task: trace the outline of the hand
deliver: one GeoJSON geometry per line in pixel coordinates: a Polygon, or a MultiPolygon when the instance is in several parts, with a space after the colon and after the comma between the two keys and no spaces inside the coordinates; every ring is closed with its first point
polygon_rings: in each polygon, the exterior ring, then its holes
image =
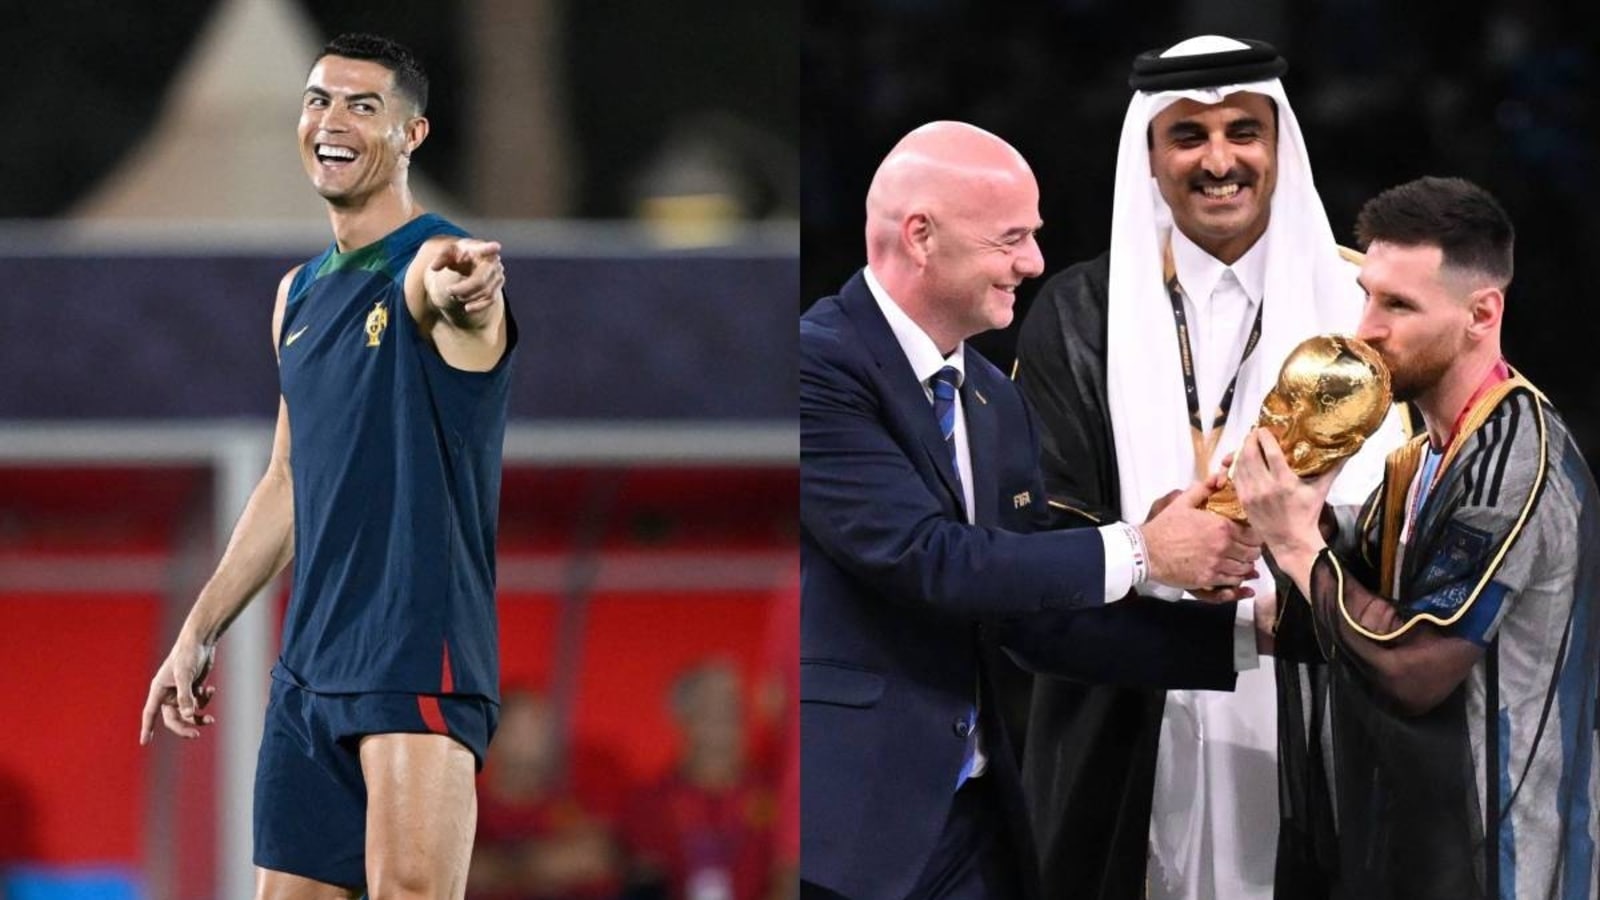
{"type": "Polygon", "coordinates": [[[1149,557],[1149,577],[1154,581],[1191,590],[1199,589],[1215,599],[1237,599],[1237,595],[1222,592],[1239,590],[1242,582],[1254,575],[1256,562],[1260,555],[1260,542],[1251,529],[1200,508],[1212,492],[1208,480],[1195,483],[1183,492],[1161,498],[1152,508],[1156,514],[1140,527],[1149,557]]]}
{"type": "Polygon", "coordinates": [[[212,647],[181,636],[153,678],[143,712],[139,744],[148,744],[153,737],[158,716],[168,730],[184,738],[192,739],[200,737],[200,727],[214,724],[215,717],[202,712],[215,694],[215,686],[202,684],[213,664],[214,651],[212,647]]]}
{"type": "Polygon", "coordinates": [[[1272,433],[1259,427],[1248,434],[1240,450],[1233,477],[1236,491],[1252,525],[1277,556],[1283,550],[1319,550],[1323,543],[1320,526],[1320,516],[1328,493],[1343,463],[1320,475],[1308,480],[1300,478],[1289,465],[1272,433]]]}
{"type": "Polygon", "coordinates": [[[1222,457],[1217,470],[1208,478],[1207,483],[1214,492],[1230,482],[1233,467],[1237,454],[1230,452],[1222,457]]]}
{"type": "Polygon", "coordinates": [[[1152,504],[1145,519],[1147,522],[1155,518],[1173,502],[1183,495],[1183,491],[1177,490],[1173,490],[1162,496],[1156,499],[1152,504]]]}
{"type": "Polygon", "coordinates": [[[442,296],[430,298],[436,307],[447,316],[459,313],[473,314],[487,309],[496,302],[505,283],[504,266],[500,256],[501,246],[498,242],[462,238],[444,247],[435,258],[429,268],[435,272],[452,272],[461,277],[453,281],[443,280],[442,296]]]}

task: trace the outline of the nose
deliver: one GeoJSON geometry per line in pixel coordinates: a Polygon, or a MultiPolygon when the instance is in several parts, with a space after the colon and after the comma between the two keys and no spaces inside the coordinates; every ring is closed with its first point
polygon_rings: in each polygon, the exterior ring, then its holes
{"type": "Polygon", "coordinates": [[[1225,136],[1219,136],[1212,139],[1207,143],[1205,152],[1202,158],[1202,166],[1207,173],[1216,178],[1220,178],[1226,175],[1233,167],[1233,153],[1232,146],[1225,136]]]}
{"type": "Polygon", "coordinates": [[[324,108],[313,113],[313,122],[319,131],[334,132],[342,132],[346,130],[346,118],[344,113],[338,105],[331,103],[324,108]]]}
{"type": "Polygon", "coordinates": [[[1370,301],[1358,325],[1356,334],[1357,338],[1375,347],[1379,346],[1388,335],[1389,331],[1387,325],[1383,323],[1380,316],[1374,314],[1372,305],[1370,301]]]}
{"type": "Polygon", "coordinates": [[[1031,278],[1039,276],[1044,271],[1044,262],[1042,251],[1034,237],[1030,235],[1026,240],[1025,245],[1016,258],[1015,267],[1016,272],[1023,278],[1031,278]]]}

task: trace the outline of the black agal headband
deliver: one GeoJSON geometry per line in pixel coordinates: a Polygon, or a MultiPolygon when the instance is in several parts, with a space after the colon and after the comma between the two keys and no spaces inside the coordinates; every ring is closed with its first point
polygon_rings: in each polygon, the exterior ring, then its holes
{"type": "Polygon", "coordinates": [[[1263,41],[1238,39],[1246,48],[1202,54],[1166,57],[1160,56],[1168,48],[1146,51],[1135,58],[1129,84],[1134,90],[1148,92],[1210,87],[1262,81],[1280,77],[1287,71],[1288,63],[1274,47],[1263,41]]]}

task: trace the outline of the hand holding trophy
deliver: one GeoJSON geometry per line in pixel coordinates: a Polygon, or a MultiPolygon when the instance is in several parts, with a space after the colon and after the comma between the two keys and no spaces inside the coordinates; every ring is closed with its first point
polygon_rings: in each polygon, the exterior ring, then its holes
{"type": "MultiPolygon", "coordinates": [[[[1384,419],[1392,402],[1390,374],[1375,350],[1356,337],[1326,333],[1303,340],[1286,358],[1275,386],[1264,398],[1255,426],[1267,428],[1277,440],[1294,471],[1303,478],[1322,474],[1344,459],[1356,453],[1384,419]]],[[[1207,500],[1206,509],[1242,523],[1248,520],[1230,480],[1207,500]]]]}

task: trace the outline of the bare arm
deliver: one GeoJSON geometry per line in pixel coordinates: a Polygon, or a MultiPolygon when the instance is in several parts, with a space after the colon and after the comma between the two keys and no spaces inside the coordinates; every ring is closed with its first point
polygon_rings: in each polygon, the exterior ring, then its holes
{"type": "Polygon", "coordinates": [[[492,370],[506,350],[507,332],[504,292],[505,276],[498,243],[467,238],[437,238],[426,243],[414,259],[407,274],[406,294],[408,308],[421,331],[428,336],[444,360],[455,368],[479,372],[492,370]]]}
{"type": "MultiPolygon", "coordinates": [[[[213,575],[205,584],[178,634],[174,646],[152,680],[142,716],[140,739],[141,745],[153,739],[157,718],[172,732],[186,738],[199,737],[199,727],[215,721],[202,711],[214,693],[214,687],[202,685],[210,670],[217,641],[254,596],[285,568],[293,554],[293,503],[288,410],[281,396],[273,445],[266,473],[253,491],[213,575]]],[[[273,320],[274,345],[280,329],[292,270],[280,284],[273,320]]]]}
{"type": "Polygon", "coordinates": [[[213,645],[252,598],[285,568],[293,556],[293,505],[292,478],[289,467],[289,423],[286,403],[281,399],[271,458],[266,471],[249,498],[214,573],[203,588],[181,631],[206,645],[213,645]]]}

